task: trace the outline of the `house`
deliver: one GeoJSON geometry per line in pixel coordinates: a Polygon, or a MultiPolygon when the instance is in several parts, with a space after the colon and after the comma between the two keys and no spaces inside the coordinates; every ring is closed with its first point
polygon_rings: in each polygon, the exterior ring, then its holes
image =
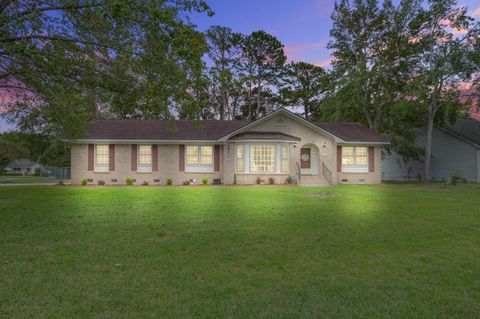
{"type": "Polygon", "coordinates": [[[283,108],[254,121],[205,120],[201,121],[181,120],[96,120],[88,127],[84,136],[74,141],[71,148],[71,184],[79,184],[82,179],[88,179],[89,183],[124,184],[127,177],[134,179],[137,185],[147,182],[151,185],[164,185],[169,178],[177,186],[187,181],[197,182],[207,177],[210,183],[220,181],[225,184],[254,184],[258,181],[268,183],[271,177],[277,183],[284,183],[288,176],[295,176],[301,185],[334,185],[338,183],[360,183],[373,184],[381,182],[381,148],[390,142],[386,139],[358,123],[315,123],[308,121],[283,108]]]}
{"type": "MultiPolygon", "coordinates": [[[[442,181],[446,180],[448,176],[460,176],[469,182],[480,183],[480,121],[471,118],[457,120],[455,124],[444,127],[435,127],[433,131],[431,169],[431,175],[433,180],[438,181],[442,181]]],[[[394,153],[384,157],[382,167],[383,170],[382,175],[383,180],[414,180],[424,175],[424,166],[423,159],[405,161],[399,154],[394,153]]],[[[426,141],[426,128],[423,128],[417,138],[416,145],[419,147],[425,147],[426,141]]]]}
{"type": "Polygon", "coordinates": [[[8,164],[4,169],[4,172],[8,174],[12,174],[31,175],[35,174],[35,171],[41,169],[42,165],[34,161],[27,159],[17,159],[8,164]]]}

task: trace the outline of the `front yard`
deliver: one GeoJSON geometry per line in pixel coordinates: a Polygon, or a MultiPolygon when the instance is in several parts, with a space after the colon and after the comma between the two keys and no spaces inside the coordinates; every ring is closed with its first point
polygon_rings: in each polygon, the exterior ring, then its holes
{"type": "Polygon", "coordinates": [[[99,187],[87,188],[63,187],[0,187],[0,317],[49,317],[160,318],[201,317],[206,318],[231,317],[254,318],[343,317],[440,317],[471,318],[480,316],[480,190],[475,187],[439,189],[408,185],[383,185],[377,186],[341,186],[330,188],[306,188],[282,186],[223,187],[99,187]]]}

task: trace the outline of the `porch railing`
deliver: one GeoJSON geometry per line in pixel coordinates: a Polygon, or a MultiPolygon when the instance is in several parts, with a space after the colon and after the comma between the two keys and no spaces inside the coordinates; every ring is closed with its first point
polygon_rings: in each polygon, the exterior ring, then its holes
{"type": "Polygon", "coordinates": [[[322,162],[322,174],[328,182],[331,186],[332,184],[332,172],[328,169],[323,161],[322,162]]]}

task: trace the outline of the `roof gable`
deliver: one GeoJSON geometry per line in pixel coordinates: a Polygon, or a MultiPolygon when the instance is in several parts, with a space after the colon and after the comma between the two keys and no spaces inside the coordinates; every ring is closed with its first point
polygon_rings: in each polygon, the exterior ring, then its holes
{"type": "Polygon", "coordinates": [[[247,124],[247,125],[243,126],[238,129],[227,134],[218,140],[225,141],[231,137],[240,133],[244,132],[265,122],[281,114],[291,119],[300,123],[305,126],[310,128],[338,142],[342,141],[333,134],[327,131],[311,122],[288,110],[284,108],[281,108],[272,112],[261,118],[247,124]]]}

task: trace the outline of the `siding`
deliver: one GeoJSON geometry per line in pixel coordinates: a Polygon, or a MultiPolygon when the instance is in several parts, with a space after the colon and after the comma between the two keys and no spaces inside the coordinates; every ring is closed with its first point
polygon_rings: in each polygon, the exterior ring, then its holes
{"type": "MultiPolygon", "coordinates": [[[[433,134],[433,139],[431,169],[431,175],[434,180],[441,181],[452,175],[459,175],[471,182],[479,182],[479,167],[478,150],[472,145],[445,132],[439,129],[435,128],[433,134]]],[[[424,165],[423,160],[419,161],[411,160],[406,163],[399,154],[395,153],[387,156],[383,159],[383,167],[382,178],[385,180],[414,180],[420,174],[423,176],[424,165]]],[[[417,139],[416,144],[419,147],[424,147],[426,142],[426,133],[424,129],[417,139]]]]}

